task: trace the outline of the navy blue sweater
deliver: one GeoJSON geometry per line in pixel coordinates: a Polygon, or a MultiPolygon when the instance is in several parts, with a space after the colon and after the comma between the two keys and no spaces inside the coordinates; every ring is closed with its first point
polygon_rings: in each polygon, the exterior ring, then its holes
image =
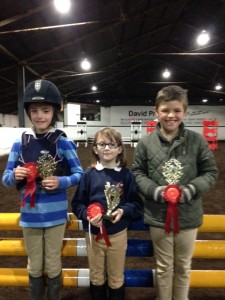
{"type": "MultiPolygon", "coordinates": [[[[132,220],[142,217],[143,202],[137,190],[136,184],[132,172],[127,168],[122,168],[119,170],[105,168],[101,170],[87,168],[81,179],[72,201],[72,211],[77,217],[79,219],[83,221],[84,230],[88,232],[87,208],[91,203],[96,202],[102,204],[106,211],[107,205],[106,198],[104,190],[107,183],[111,185],[118,185],[122,186],[122,191],[119,205],[115,208],[119,208],[123,209],[124,213],[120,221],[114,224],[110,220],[103,219],[104,225],[108,234],[115,234],[127,228],[132,220]]],[[[91,234],[98,234],[100,229],[94,226],[91,226],[91,234]]]]}

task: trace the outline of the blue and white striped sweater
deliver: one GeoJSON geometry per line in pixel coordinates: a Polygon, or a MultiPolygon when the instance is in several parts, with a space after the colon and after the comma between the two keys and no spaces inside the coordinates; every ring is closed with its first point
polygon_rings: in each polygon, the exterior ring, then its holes
{"type": "MultiPolygon", "coordinates": [[[[35,207],[30,209],[30,200],[28,196],[27,198],[25,206],[20,208],[21,214],[20,225],[23,227],[31,227],[36,228],[41,227],[43,228],[57,225],[65,223],[67,218],[67,209],[68,205],[67,196],[67,188],[78,184],[83,173],[81,165],[77,155],[76,146],[73,141],[61,135],[57,141],[57,149],[59,157],[65,157],[69,164],[71,173],[71,176],[62,176],[58,177],[59,181],[59,188],[55,191],[48,192],[36,185],[35,202],[35,207]]],[[[15,185],[17,182],[14,177],[14,170],[19,164],[19,159],[22,148],[21,139],[17,139],[13,145],[9,155],[7,164],[2,179],[3,184],[8,187],[15,185]]],[[[21,191],[21,199],[23,199],[24,190],[21,191]]]]}

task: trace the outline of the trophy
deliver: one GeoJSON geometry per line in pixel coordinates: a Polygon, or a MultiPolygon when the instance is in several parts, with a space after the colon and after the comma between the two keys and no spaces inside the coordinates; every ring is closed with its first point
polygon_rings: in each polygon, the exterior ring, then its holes
{"type": "Polygon", "coordinates": [[[178,216],[177,203],[178,203],[181,197],[182,192],[178,185],[177,185],[182,175],[183,175],[182,170],[183,169],[180,162],[176,159],[172,158],[168,161],[167,161],[163,167],[163,175],[165,178],[169,185],[164,189],[163,194],[164,199],[168,202],[167,214],[166,218],[165,227],[165,232],[168,233],[170,232],[170,225],[173,218],[174,224],[174,233],[179,233],[178,216]]]}
{"type": "Polygon", "coordinates": [[[23,199],[19,205],[23,207],[25,204],[27,199],[30,198],[30,206],[31,208],[35,207],[35,203],[36,183],[39,178],[40,178],[44,179],[48,177],[53,176],[56,169],[56,164],[57,164],[54,159],[48,152],[49,151],[40,151],[43,155],[39,157],[38,161],[35,163],[36,162],[31,162],[24,164],[25,168],[29,169],[29,173],[28,173],[26,182],[24,195],[23,199]]]}
{"type": "Polygon", "coordinates": [[[104,192],[106,197],[107,205],[107,210],[103,217],[106,219],[111,220],[113,219],[112,213],[115,208],[119,205],[120,201],[120,197],[122,193],[122,189],[121,184],[114,185],[110,185],[110,184],[108,181],[105,186],[105,188],[104,192]]]}
{"type": "Polygon", "coordinates": [[[171,184],[177,184],[179,181],[182,175],[183,175],[182,170],[183,169],[180,162],[176,159],[172,158],[168,161],[167,161],[163,167],[163,175],[168,183],[171,184]]]}
{"type": "Polygon", "coordinates": [[[43,179],[53,176],[56,169],[57,162],[55,162],[54,158],[47,152],[49,151],[42,151],[43,155],[39,157],[39,158],[37,161],[37,169],[39,173],[39,176],[43,179]]]}

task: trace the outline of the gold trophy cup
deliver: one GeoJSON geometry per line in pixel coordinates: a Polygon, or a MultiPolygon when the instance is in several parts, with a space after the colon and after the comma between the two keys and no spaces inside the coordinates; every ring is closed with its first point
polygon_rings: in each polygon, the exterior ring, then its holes
{"type": "Polygon", "coordinates": [[[110,185],[110,184],[108,181],[105,186],[105,188],[104,192],[106,197],[107,205],[107,210],[103,217],[106,219],[111,220],[113,219],[112,213],[115,208],[119,205],[120,201],[120,196],[122,193],[121,185],[120,184],[114,185],[110,185]]]}

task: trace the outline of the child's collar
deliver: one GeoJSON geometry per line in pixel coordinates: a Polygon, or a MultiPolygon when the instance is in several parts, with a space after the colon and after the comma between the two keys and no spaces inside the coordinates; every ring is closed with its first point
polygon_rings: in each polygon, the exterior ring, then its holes
{"type": "Polygon", "coordinates": [[[98,171],[100,171],[104,169],[104,168],[109,169],[113,169],[118,172],[121,170],[121,167],[116,166],[112,168],[108,168],[104,166],[99,162],[98,161],[95,167],[98,171]]]}
{"type": "MultiPolygon", "coordinates": [[[[29,130],[26,130],[25,134],[32,135],[35,137],[36,137],[36,132],[34,127],[31,128],[27,129],[29,130]]],[[[46,134],[51,133],[56,131],[56,129],[57,128],[53,127],[47,132],[46,133],[46,134]]]]}

